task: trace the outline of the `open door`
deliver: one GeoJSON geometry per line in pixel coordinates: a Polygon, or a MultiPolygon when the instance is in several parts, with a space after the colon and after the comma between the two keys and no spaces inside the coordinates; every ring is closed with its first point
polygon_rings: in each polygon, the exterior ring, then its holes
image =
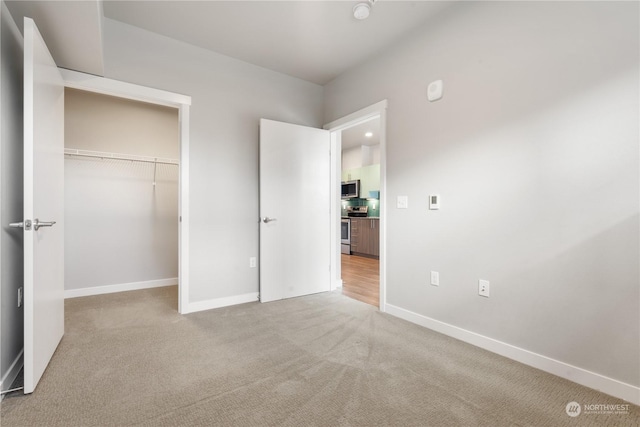
{"type": "Polygon", "coordinates": [[[33,393],[64,333],[64,197],[64,82],[33,20],[25,18],[24,29],[24,220],[18,224],[24,231],[24,393],[33,393]]]}
{"type": "Polygon", "coordinates": [[[265,302],[322,292],[330,290],[330,223],[330,136],[329,131],[262,119],[260,125],[260,301],[265,302]]]}

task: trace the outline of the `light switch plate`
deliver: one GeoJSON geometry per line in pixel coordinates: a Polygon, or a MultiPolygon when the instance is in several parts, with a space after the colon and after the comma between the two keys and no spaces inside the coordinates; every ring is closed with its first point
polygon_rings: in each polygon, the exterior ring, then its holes
{"type": "Polygon", "coordinates": [[[408,196],[398,196],[397,199],[397,208],[400,209],[408,209],[408,196]]]}
{"type": "Polygon", "coordinates": [[[443,94],[443,81],[441,80],[437,80],[435,81],[430,83],[428,87],[427,94],[429,102],[433,102],[442,98],[443,94]]]}
{"type": "Polygon", "coordinates": [[[435,286],[439,286],[439,273],[435,271],[431,271],[431,276],[430,281],[431,285],[435,286]]]}

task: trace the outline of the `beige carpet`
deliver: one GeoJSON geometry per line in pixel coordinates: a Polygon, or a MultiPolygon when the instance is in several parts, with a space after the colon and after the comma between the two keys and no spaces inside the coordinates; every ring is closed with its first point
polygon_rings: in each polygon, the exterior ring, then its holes
{"type": "Polygon", "coordinates": [[[379,312],[373,307],[332,292],[266,304],[253,303],[183,316],[177,314],[177,287],[164,288],[66,300],[66,333],[36,391],[28,396],[12,393],[2,403],[1,426],[106,426],[110,425],[183,426],[485,426],[520,425],[543,426],[581,425],[640,426],[640,408],[630,405],[629,414],[582,414],[573,419],[564,410],[570,400],[585,404],[625,403],[615,399],[379,312]]]}

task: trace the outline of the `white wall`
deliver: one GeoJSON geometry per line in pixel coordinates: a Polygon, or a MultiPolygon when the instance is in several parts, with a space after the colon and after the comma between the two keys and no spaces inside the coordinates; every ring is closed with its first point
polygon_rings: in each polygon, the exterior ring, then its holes
{"type": "Polygon", "coordinates": [[[258,255],[258,165],[259,119],[264,118],[317,127],[322,126],[322,87],[293,78],[105,18],[104,26],[105,46],[105,77],[184,94],[193,97],[190,112],[190,266],[190,302],[207,302],[222,298],[256,294],[258,290],[258,269],[249,269],[249,257],[258,255]]]}
{"type": "Polygon", "coordinates": [[[178,109],[168,107],[67,88],[65,92],[65,147],[96,151],[103,151],[153,157],[179,159],[179,136],[178,109]]]}
{"type": "Polygon", "coordinates": [[[334,80],[325,87],[325,123],[384,99],[388,99],[387,163],[388,217],[387,302],[402,312],[440,321],[635,386],[640,385],[639,195],[638,2],[465,2],[452,6],[401,43],[372,60],[334,80]],[[432,104],[426,100],[426,86],[436,79],[444,79],[444,98],[432,104]],[[491,298],[477,296],[477,279],[491,280],[491,298]],[[441,210],[427,210],[427,194],[441,193],[441,210]],[[409,195],[409,210],[395,209],[397,195],[409,195]],[[428,286],[430,269],[440,273],[440,287],[428,286]]]}
{"type": "Polygon", "coordinates": [[[381,145],[377,144],[376,145],[370,146],[371,159],[371,163],[369,164],[380,164],[380,146],[381,145]]]}
{"type": "MultiPolygon", "coordinates": [[[[154,164],[114,160],[66,156],[65,161],[65,286],[68,297],[100,292],[97,287],[119,285],[132,287],[177,284],[178,268],[178,165],[157,165],[155,187],[154,182],[154,164]]],[[[65,95],[65,148],[179,159],[178,113],[176,109],[75,90],[67,89],[65,95]]]]}
{"type": "Polygon", "coordinates": [[[342,151],[342,158],[341,162],[342,166],[342,170],[345,170],[359,168],[363,166],[362,157],[362,146],[350,148],[342,151]]]}
{"type": "Polygon", "coordinates": [[[18,308],[17,304],[18,288],[23,286],[23,230],[8,227],[9,223],[22,221],[23,215],[23,40],[10,14],[2,1],[0,15],[1,44],[0,69],[0,128],[1,132],[0,145],[0,221],[2,225],[0,233],[0,317],[0,347],[1,351],[0,364],[0,389],[8,390],[22,366],[22,362],[19,358],[23,348],[23,308],[18,308]]]}
{"type": "Polygon", "coordinates": [[[360,168],[362,167],[380,163],[380,144],[369,146],[365,145],[349,148],[342,151],[342,170],[360,168]]]}

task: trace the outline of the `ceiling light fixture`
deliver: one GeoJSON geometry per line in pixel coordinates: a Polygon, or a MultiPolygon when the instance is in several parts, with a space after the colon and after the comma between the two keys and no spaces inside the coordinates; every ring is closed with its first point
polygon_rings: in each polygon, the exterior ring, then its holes
{"type": "Polygon", "coordinates": [[[365,135],[365,137],[369,138],[373,136],[373,133],[371,132],[366,132],[365,135]]]}
{"type": "Polygon", "coordinates": [[[371,9],[372,4],[373,6],[373,1],[369,0],[369,1],[356,4],[353,9],[353,15],[355,19],[359,20],[363,20],[369,17],[371,9]]]}

